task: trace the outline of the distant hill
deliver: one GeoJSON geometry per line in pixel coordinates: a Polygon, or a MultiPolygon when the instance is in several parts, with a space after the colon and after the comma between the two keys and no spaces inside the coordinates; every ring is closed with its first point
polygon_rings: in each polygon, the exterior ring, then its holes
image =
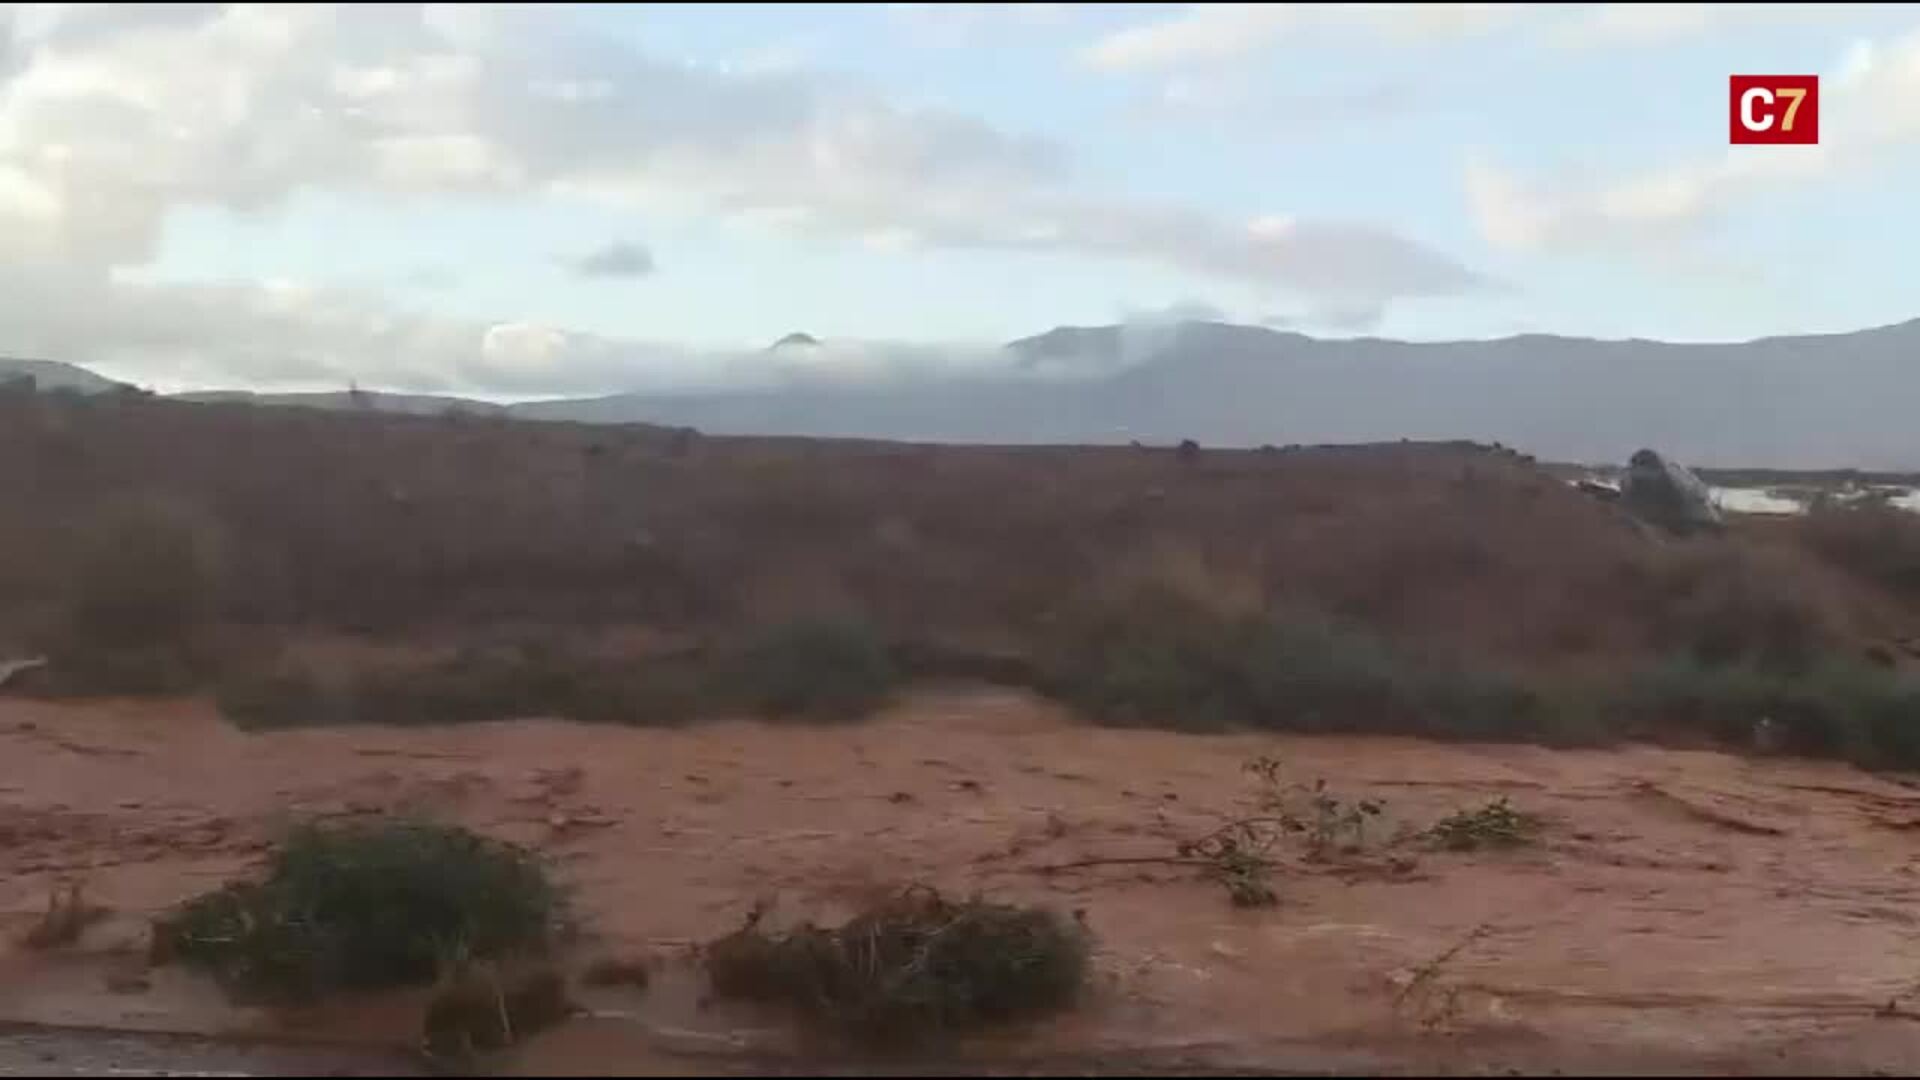
{"type": "Polygon", "coordinates": [[[1011,444],[1199,441],[1211,445],[1345,443],[1400,439],[1499,441],[1557,461],[1620,461],[1641,445],[1659,448],[1690,464],[1758,467],[1911,469],[1920,466],[1920,429],[1912,402],[1920,400],[1919,321],[1843,334],[1767,338],[1742,343],[1688,344],[1528,335],[1488,341],[1413,343],[1372,338],[1325,340],[1259,327],[1199,321],[1145,330],[1117,327],[1061,328],[1008,344],[1007,375],[932,378],[875,385],[818,384],[695,394],[638,394],[514,407],[518,414],[556,419],[689,425],[713,434],[769,434],[1011,444]],[[1074,371],[1082,377],[1037,380],[1035,369],[1074,371]]]}
{"type": "Polygon", "coordinates": [[[820,340],[812,335],[804,332],[793,332],[784,336],[774,343],[770,348],[775,350],[792,347],[809,347],[821,345],[820,340]]]}
{"type": "Polygon", "coordinates": [[[496,404],[452,396],[403,394],[360,390],[357,402],[352,391],[264,394],[241,391],[209,391],[173,395],[179,400],[213,403],[243,403],[284,406],[300,406],[332,410],[366,409],[375,412],[417,415],[436,415],[452,411],[478,415],[497,415],[505,412],[504,407],[496,404]]]}
{"type": "MultiPolygon", "coordinates": [[[[1326,340],[1260,327],[1200,321],[1148,326],[1063,327],[1006,344],[1003,363],[987,373],[923,375],[882,380],[810,380],[730,390],[623,394],[502,406],[454,397],[367,392],[358,407],[346,392],[299,394],[197,393],[184,398],[421,414],[457,410],[555,420],[688,426],[713,434],[810,436],[990,444],[1176,442],[1188,438],[1216,446],[1467,440],[1505,443],[1549,460],[1617,463],[1645,445],[1698,468],[1920,470],[1920,320],[1852,333],[1765,338],[1741,343],[1688,344],[1528,335],[1485,341],[1418,343],[1369,338],[1326,340]]],[[[41,385],[100,390],[118,385],[69,364],[0,360],[0,370],[48,372],[41,385]]],[[[812,350],[813,337],[796,332],[774,347],[812,350]]],[[[884,346],[866,360],[885,361],[884,346]]]]}
{"type": "Polygon", "coordinates": [[[126,385],[99,375],[79,366],[63,362],[0,357],[0,382],[23,374],[35,378],[36,388],[40,390],[68,389],[90,394],[111,391],[126,385]]]}

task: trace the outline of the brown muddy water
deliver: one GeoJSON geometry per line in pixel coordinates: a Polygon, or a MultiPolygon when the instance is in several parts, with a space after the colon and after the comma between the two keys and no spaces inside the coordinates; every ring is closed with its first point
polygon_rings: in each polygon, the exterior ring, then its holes
{"type": "Polygon", "coordinates": [[[486,1065],[506,1075],[944,1074],[1661,1072],[1920,1073],[1920,792],[1911,778],[1867,775],[1844,765],[1636,747],[1579,751],[1341,737],[1203,736],[1087,728],[1044,703],[1004,690],[923,692],[864,726],[796,729],[739,721],[660,731],[531,721],[452,728],[237,733],[203,701],[60,705],[0,698],[0,1022],[0,1073],[371,1075],[417,1064],[418,994],[346,1002],[292,1016],[237,1009],[188,973],[144,966],[147,918],[251,868],[289,820],[400,811],[431,814],[539,849],[572,893],[591,934],[573,958],[645,955],[660,972],[648,992],[581,991],[587,1014],[486,1065]],[[836,917],[878,890],[910,882],[1081,911],[1099,938],[1093,986],[1080,1010],[913,1063],[812,1058],[783,1018],[706,1003],[689,948],[734,928],[758,900],[774,900],[779,918],[836,917]],[[1239,910],[1187,867],[1064,863],[1158,855],[1246,809],[1245,759],[1276,754],[1292,779],[1387,803],[1370,847],[1395,855],[1286,866],[1274,910],[1239,910]],[[1540,844],[1506,853],[1437,853],[1395,838],[1501,795],[1548,822],[1540,844]],[[113,912],[72,950],[32,953],[14,944],[57,886],[74,882],[113,912]]]}

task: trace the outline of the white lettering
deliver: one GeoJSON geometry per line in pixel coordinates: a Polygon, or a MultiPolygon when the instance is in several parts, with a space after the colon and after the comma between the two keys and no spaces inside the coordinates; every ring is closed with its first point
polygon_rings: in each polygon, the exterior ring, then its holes
{"type": "Polygon", "coordinates": [[[1775,102],[1775,97],[1772,91],[1763,87],[1750,87],[1740,97],[1740,121],[1747,130],[1755,132],[1763,132],[1769,130],[1775,121],[1770,108],[1775,102]],[[1756,116],[1755,109],[1756,101],[1769,107],[1767,114],[1763,117],[1756,116]]]}

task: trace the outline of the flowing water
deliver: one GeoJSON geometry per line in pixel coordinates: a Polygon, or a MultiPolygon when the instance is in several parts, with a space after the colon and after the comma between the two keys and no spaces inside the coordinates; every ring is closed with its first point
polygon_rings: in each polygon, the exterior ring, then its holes
{"type": "MultiPolygon", "coordinates": [[[[323,1074],[397,1060],[418,1039],[418,1001],[399,996],[277,1017],[234,1008],[185,971],[143,968],[144,920],[169,905],[246,872],[290,818],[409,811],[450,819],[539,849],[573,892],[592,935],[579,955],[644,955],[659,965],[653,988],[582,997],[595,1014],[535,1038],[499,1066],[511,1074],[817,1072],[782,1019],[705,1003],[689,947],[735,928],[758,900],[775,898],[780,919],[828,918],[905,881],[1082,911],[1100,941],[1088,1000],[1074,1013],[976,1043],[926,1070],[1005,1073],[1168,1071],[1468,1072],[1488,1068],[1703,1072],[1920,1071],[1920,790],[1838,764],[1635,747],[1574,751],[1352,737],[1202,736],[1086,727],[1045,703],[1008,691],[922,692],[863,726],[814,728],[727,721],[671,731],[530,721],[436,729],[345,729],[239,734],[203,702],[63,705],[0,699],[0,1018],[0,1054],[0,1070],[283,1075],[329,1054],[323,1074]],[[1387,803],[1374,842],[1407,858],[1286,864],[1276,910],[1242,911],[1188,867],[1141,864],[1081,867],[1087,860],[1154,858],[1246,807],[1244,760],[1277,753],[1292,778],[1387,803]],[[1503,796],[1549,821],[1543,843],[1521,851],[1451,855],[1398,839],[1450,812],[1503,796]],[[28,953],[12,945],[62,881],[115,912],[70,953],[28,953]]],[[[828,1070],[903,1073],[897,1065],[828,1070]]]]}

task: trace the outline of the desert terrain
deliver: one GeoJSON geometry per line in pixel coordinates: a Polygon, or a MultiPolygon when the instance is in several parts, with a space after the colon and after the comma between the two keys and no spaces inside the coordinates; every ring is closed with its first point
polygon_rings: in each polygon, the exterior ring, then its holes
{"type": "MultiPolygon", "coordinates": [[[[194,972],[149,962],[150,922],[186,899],[250,873],[291,823],[412,815],[456,824],[533,850],[571,896],[580,929],[563,956],[570,972],[602,956],[644,957],[647,989],[579,987],[579,1014],[486,1060],[498,1074],[873,1071],[1085,1072],[1920,1071],[1920,793],[1903,711],[1920,635],[1919,543],[1898,510],[1837,510],[1678,539],[1574,490],[1520,452],[1461,443],[1269,448],[980,448],[709,437],[661,429],[45,397],[0,403],[0,656],[48,660],[0,696],[0,1070],[164,1060],[173,1068],[269,1073],[315,1060],[349,1071],[414,1060],[423,989],[345,996],[296,1010],[237,1005],[194,972]],[[872,1063],[823,1049],[783,1012],[712,999],[697,950],[761,909],[783,922],[843,919],[876,896],[914,883],[1073,913],[1094,940],[1089,981],[1075,1009],[971,1037],[933,1059],[872,1063]],[[885,639],[984,661],[912,671],[867,715],[797,723],[724,702],[691,716],[565,720],[536,707],[442,723],[367,706],[344,723],[236,723],[230,681],[295,664],[320,681],[409,668],[505,641],[558,641],[617,665],[712,651],[784,620],[821,615],[863,620],[885,639]],[[1530,704],[1493,714],[1510,696],[1339,698],[1296,716],[1263,683],[1191,713],[1162,693],[991,674],[1045,666],[1084,609],[1141,591],[1224,620],[1312,610],[1364,629],[1407,657],[1524,689],[1530,704]],[[185,633],[109,648],[80,634],[102,515],[131,501],[162,504],[204,557],[185,633]],[[1381,803],[1363,838],[1319,858],[1284,844],[1271,858],[1272,906],[1238,907],[1180,845],[1253,811],[1248,762],[1265,757],[1291,782],[1381,803]],[[1457,852],[1429,842],[1435,821],[1503,799],[1538,823],[1527,844],[1457,852]],[[1612,690],[1677,657],[1764,681],[1725,699],[1704,688],[1615,702],[1612,690]],[[59,948],[28,945],[51,897],[77,885],[102,914],[59,948]],[[1760,719],[1785,725],[1784,747],[1747,738],[1760,719]]],[[[130,544],[107,564],[161,565],[130,544]]]]}

